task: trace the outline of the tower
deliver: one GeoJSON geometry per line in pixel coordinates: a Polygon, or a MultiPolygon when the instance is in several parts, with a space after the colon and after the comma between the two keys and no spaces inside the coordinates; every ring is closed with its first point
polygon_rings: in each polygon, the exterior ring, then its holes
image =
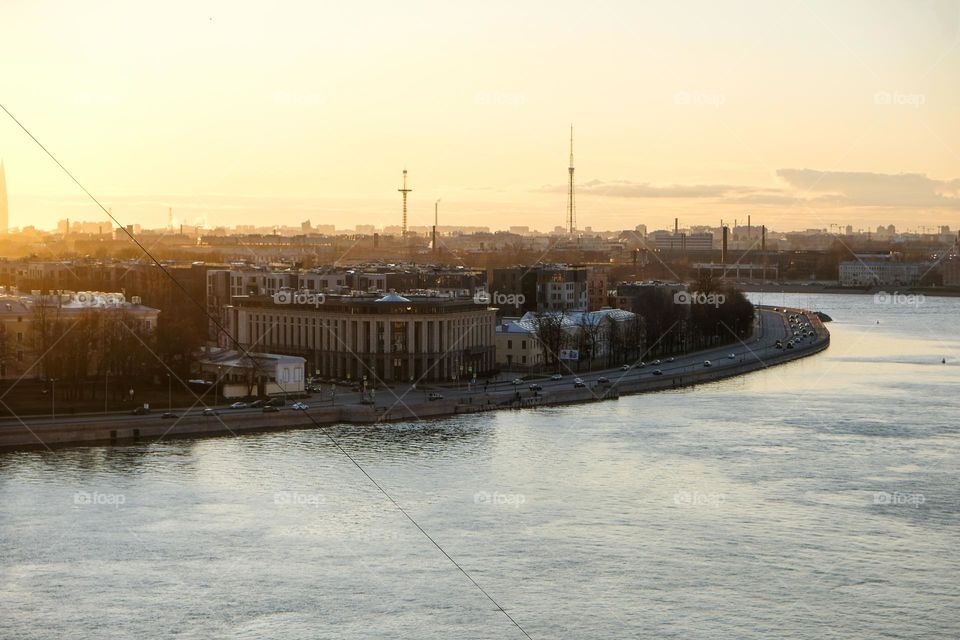
{"type": "Polygon", "coordinates": [[[8,206],[4,166],[2,160],[0,160],[0,234],[4,234],[8,232],[8,206]]]}
{"type": "Polygon", "coordinates": [[[570,132],[570,151],[568,172],[569,172],[568,200],[567,207],[567,221],[568,233],[572,235],[576,232],[575,190],[574,187],[574,170],[573,141],[573,127],[571,123],[570,132]]]}
{"type": "Polygon", "coordinates": [[[407,237],[407,207],[408,193],[412,191],[407,185],[407,171],[406,167],[403,171],[403,187],[397,190],[402,193],[403,206],[402,217],[402,236],[407,237]]]}

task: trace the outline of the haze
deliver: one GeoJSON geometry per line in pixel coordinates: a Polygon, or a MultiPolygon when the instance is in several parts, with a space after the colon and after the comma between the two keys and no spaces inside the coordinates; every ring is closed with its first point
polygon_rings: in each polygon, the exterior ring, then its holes
{"type": "MultiPolygon", "coordinates": [[[[600,229],[670,226],[675,215],[686,224],[712,224],[748,215],[780,229],[893,223],[902,228],[957,223],[960,204],[960,6],[959,2],[637,3],[488,2],[481,5],[441,2],[291,2],[57,3],[5,2],[2,102],[124,222],[165,225],[169,205],[178,221],[216,226],[246,223],[399,224],[401,170],[410,170],[410,224],[429,224],[438,197],[444,224],[526,225],[545,230],[563,224],[569,125],[574,124],[579,226],[600,229]]],[[[53,227],[58,219],[93,220],[105,218],[5,114],[0,124],[0,156],[5,162],[11,226],[53,227]]]]}

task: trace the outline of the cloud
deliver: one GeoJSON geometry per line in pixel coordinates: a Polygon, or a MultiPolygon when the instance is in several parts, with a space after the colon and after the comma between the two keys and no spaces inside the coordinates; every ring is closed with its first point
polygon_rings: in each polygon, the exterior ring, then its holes
{"type": "Polygon", "coordinates": [[[832,194],[834,200],[840,200],[840,204],[848,206],[912,207],[918,208],[931,207],[960,208],[960,179],[946,180],[936,180],[919,173],[887,174],[867,172],[827,171],[808,169],[779,169],[776,174],[793,188],[805,192],[821,194],[832,194]]]}

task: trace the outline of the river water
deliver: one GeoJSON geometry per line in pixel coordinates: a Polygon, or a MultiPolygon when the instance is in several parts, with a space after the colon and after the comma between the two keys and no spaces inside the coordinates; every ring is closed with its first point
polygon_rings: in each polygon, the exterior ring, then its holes
{"type": "MultiPolygon", "coordinates": [[[[956,638],[960,632],[960,485],[958,481],[960,394],[960,299],[762,294],[763,303],[821,309],[834,317],[830,350],[795,363],[694,389],[628,397],[597,404],[458,417],[426,422],[337,429],[338,442],[535,638],[956,638]]],[[[298,431],[124,446],[0,453],[0,638],[338,638],[519,638],[524,636],[318,431],[298,431]]]]}

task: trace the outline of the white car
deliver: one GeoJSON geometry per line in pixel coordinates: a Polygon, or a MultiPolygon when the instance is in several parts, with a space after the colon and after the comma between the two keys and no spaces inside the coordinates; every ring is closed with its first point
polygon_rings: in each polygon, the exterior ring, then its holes
{"type": "Polygon", "coordinates": [[[511,384],[516,385],[520,385],[522,382],[523,381],[519,378],[516,378],[512,380],[511,384]]]}
{"type": "Polygon", "coordinates": [[[711,367],[713,366],[711,361],[707,360],[706,359],[703,363],[703,366],[707,368],[711,367]]]}
{"type": "Polygon", "coordinates": [[[736,355],[733,353],[731,353],[727,355],[728,359],[736,359],[736,355]]]}
{"type": "Polygon", "coordinates": [[[575,388],[584,387],[585,385],[584,381],[580,378],[575,378],[574,383],[575,388]]]}
{"type": "Polygon", "coordinates": [[[248,408],[248,405],[244,402],[236,402],[230,405],[231,410],[232,409],[241,409],[248,408]]]}
{"type": "Polygon", "coordinates": [[[553,374],[550,379],[554,381],[560,380],[562,379],[562,375],[558,373],[554,374],[553,374]]]}
{"type": "Polygon", "coordinates": [[[302,402],[295,402],[291,407],[293,410],[302,411],[309,409],[309,405],[306,404],[302,402]]]}
{"type": "Polygon", "coordinates": [[[621,368],[622,371],[627,371],[630,369],[630,365],[624,364],[621,368]]]}

